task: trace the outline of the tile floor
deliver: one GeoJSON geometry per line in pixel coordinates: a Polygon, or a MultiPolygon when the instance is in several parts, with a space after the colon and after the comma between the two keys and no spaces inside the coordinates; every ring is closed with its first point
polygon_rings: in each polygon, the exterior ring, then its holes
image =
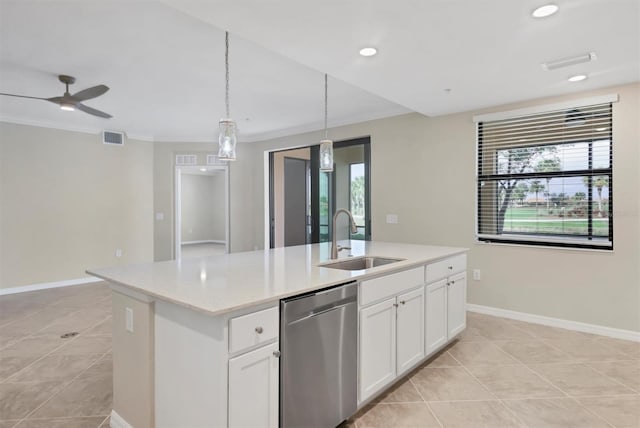
{"type": "MultiPolygon", "coordinates": [[[[640,427],[640,344],[473,313],[469,313],[467,329],[457,342],[411,373],[389,392],[364,409],[347,424],[358,428],[377,427],[491,427],[563,427],[640,427]]],[[[103,282],[91,285],[71,287],[0,297],[0,428],[17,427],[92,428],[108,426],[112,400],[111,327],[111,302],[109,289],[103,282]],[[59,337],[67,332],[79,332],[77,336],[65,339],[59,337]]]]}

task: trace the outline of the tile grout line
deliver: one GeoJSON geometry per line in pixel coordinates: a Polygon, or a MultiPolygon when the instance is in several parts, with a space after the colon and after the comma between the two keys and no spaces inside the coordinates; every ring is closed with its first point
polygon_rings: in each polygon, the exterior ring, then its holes
{"type": "MultiPolygon", "coordinates": [[[[57,347],[33,361],[26,366],[19,370],[0,382],[1,383],[17,383],[15,382],[11,382],[11,379],[18,375],[43,359],[51,355],[58,350],[77,340],[82,334],[78,334],[77,336],[72,338],[72,340],[61,344],[57,347]]],[[[94,325],[87,330],[95,327],[106,320],[106,317],[105,319],[94,325]]],[[[24,339],[30,337],[34,335],[29,335],[24,339]]]]}
{"type": "MultiPolygon", "coordinates": [[[[510,413],[515,419],[523,424],[526,428],[528,425],[521,419],[507,406],[491,391],[489,390],[487,386],[482,383],[476,376],[472,374],[470,370],[451,354],[452,358],[460,364],[463,368],[472,377],[484,388],[493,396],[496,398],[496,399],[508,413],[510,413]]],[[[499,349],[501,349],[497,345],[493,345],[499,349]]]]}
{"type": "Polygon", "coordinates": [[[582,404],[577,397],[570,397],[579,407],[583,408],[586,412],[591,414],[602,420],[612,428],[616,428],[615,425],[610,422],[605,418],[599,414],[582,404]]]}
{"type": "Polygon", "coordinates": [[[56,396],[65,390],[76,380],[84,373],[104,358],[110,352],[105,352],[86,368],[79,373],[74,377],[59,390],[52,394],[49,398],[44,401],[25,416],[19,423],[21,423],[29,418],[33,414],[54,398],[56,396]]]}
{"type": "MultiPolygon", "coordinates": [[[[441,428],[444,428],[444,426],[435,413],[427,401],[422,394],[413,381],[412,377],[409,377],[409,381],[415,390],[417,391],[419,396],[420,396],[427,408],[434,418],[438,423],[441,428]]],[[[448,350],[444,352],[448,353],[448,350]]]]}

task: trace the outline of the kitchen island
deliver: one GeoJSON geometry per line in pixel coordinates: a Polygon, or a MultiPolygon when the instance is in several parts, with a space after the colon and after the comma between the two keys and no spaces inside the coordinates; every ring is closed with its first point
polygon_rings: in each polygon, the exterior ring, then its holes
{"type": "Polygon", "coordinates": [[[342,270],[322,266],[329,261],[330,243],[325,243],[207,257],[89,270],[90,274],[109,281],[113,291],[113,314],[114,406],[111,421],[113,427],[169,427],[244,426],[249,425],[278,426],[278,346],[279,323],[278,305],[281,299],[353,281],[359,285],[359,398],[359,406],[365,405],[402,375],[451,341],[465,326],[464,308],[466,297],[466,249],[460,248],[377,242],[346,241],[341,244],[353,247],[350,254],[341,254],[340,259],[365,255],[401,259],[396,262],[362,270],[342,270]],[[379,327],[386,319],[391,323],[386,336],[369,329],[368,325],[379,327]]]}

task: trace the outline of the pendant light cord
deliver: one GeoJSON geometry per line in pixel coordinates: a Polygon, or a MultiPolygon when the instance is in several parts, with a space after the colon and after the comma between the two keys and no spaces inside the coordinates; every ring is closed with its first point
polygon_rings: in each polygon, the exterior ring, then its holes
{"type": "Polygon", "coordinates": [[[225,75],[226,87],[225,96],[226,114],[226,118],[229,119],[230,117],[229,94],[229,33],[225,31],[225,75]]]}
{"type": "Polygon", "coordinates": [[[324,122],[325,140],[328,139],[327,119],[328,115],[328,92],[327,88],[328,84],[327,78],[327,74],[325,74],[324,77],[325,88],[324,97],[324,122]]]}

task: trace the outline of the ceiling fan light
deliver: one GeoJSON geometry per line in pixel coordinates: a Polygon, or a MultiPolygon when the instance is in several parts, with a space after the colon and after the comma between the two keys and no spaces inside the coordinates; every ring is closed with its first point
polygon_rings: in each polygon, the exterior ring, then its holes
{"type": "Polygon", "coordinates": [[[65,111],[73,111],[75,110],[75,106],[72,104],[66,103],[62,103],[61,105],[60,103],[60,108],[65,111]]]}
{"type": "Polygon", "coordinates": [[[219,122],[219,147],[218,158],[221,160],[232,161],[236,160],[237,127],[235,122],[231,119],[221,119],[219,122]]]}

